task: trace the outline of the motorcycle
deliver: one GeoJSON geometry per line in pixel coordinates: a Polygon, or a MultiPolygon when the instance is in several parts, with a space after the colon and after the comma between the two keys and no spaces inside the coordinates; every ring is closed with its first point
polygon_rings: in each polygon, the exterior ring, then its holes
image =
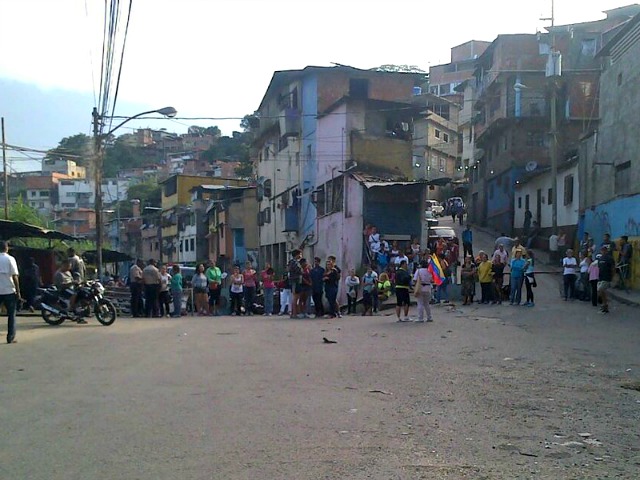
{"type": "Polygon", "coordinates": [[[54,287],[38,289],[41,295],[38,303],[43,320],[50,325],[59,325],[68,319],[76,322],[95,315],[96,319],[104,326],[112,325],[117,317],[116,309],[112,302],[104,298],[105,288],[98,280],[91,280],[80,284],[77,288],[77,293],[74,312],[69,311],[70,298],[64,298],[63,292],[54,287]]]}

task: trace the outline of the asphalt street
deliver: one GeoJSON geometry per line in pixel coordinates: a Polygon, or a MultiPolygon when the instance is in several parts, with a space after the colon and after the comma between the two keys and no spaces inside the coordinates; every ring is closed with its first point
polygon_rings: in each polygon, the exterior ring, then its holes
{"type": "MultiPolygon", "coordinates": [[[[442,305],[435,308],[435,323],[395,323],[395,316],[346,316],[341,319],[296,320],[280,317],[185,317],[181,319],[118,319],[113,326],[64,324],[53,328],[36,317],[20,317],[16,345],[0,345],[0,479],[568,479],[637,478],[640,467],[640,376],[638,308],[613,303],[611,315],[601,316],[589,303],[560,301],[557,275],[539,276],[535,307],[442,305]],[[324,344],[323,336],[338,343],[324,344]]],[[[476,232],[476,250],[493,242],[488,236],[476,232]]]]}

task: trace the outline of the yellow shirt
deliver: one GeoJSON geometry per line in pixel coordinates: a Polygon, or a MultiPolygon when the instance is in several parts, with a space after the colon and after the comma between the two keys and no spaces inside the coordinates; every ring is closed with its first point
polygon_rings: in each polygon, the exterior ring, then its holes
{"type": "Polygon", "coordinates": [[[480,283],[489,283],[493,281],[492,262],[488,260],[480,263],[478,267],[478,275],[480,283]]]}

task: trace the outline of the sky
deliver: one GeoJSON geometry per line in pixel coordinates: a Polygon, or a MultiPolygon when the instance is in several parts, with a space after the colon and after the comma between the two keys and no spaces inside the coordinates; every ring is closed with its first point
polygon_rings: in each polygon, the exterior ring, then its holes
{"type": "MultiPolygon", "coordinates": [[[[239,119],[257,109],[275,70],[301,69],[308,65],[331,66],[333,62],[366,69],[386,64],[414,65],[428,72],[429,66],[450,62],[450,48],[472,39],[491,41],[501,33],[535,33],[551,23],[540,19],[551,15],[551,0],[458,0],[454,2],[418,0],[133,0],[115,115],[130,116],[146,110],[172,106],[179,112],[175,120],[144,120],[127,124],[118,134],[146,126],[184,133],[189,125],[217,125],[226,136],[239,129],[239,119]],[[217,120],[191,120],[178,117],[205,117],[217,120]]],[[[104,0],[0,0],[0,115],[6,118],[6,143],[43,149],[53,148],[62,137],[81,133],[91,134],[91,112],[99,93],[104,10],[104,0]]],[[[555,0],[555,24],[560,25],[604,18],[602,11],[634,3],[630,0],[555,0]]],[[[19,158],[11,152],[11,169],[24,170],[33,166],[33,161],[19,158]]],[[[127,12],[120,21],[119,42],[121,46],[127,12]]],[[[119,0],[124,10],[129,0],[119,0]]]]}

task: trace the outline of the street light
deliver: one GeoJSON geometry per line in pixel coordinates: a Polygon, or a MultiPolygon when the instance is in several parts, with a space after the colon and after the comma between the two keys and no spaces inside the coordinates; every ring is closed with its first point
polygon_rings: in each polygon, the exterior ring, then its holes
{"type": "Polygon", "coordinates": [[[102,256],[103,233],[102,218],[102,191],[101,187],[103,163],[103,152],[104,140],[125,124],[130,121],[145,115],[157,113],[166,117],[171,118],[175,117],[177,113],[176,109],[172,107],[166,107],[159,109],[146,111],[127,118],[104,134],[100,134],[100,124],[103,118],[98,112],[95,106],[92,111],[93,123],[94,147],[95,160],[94,177],[96,236],[96,252],[97,270],[98,278],[102,278],[102,269],[103,265],[102,256]]]}

